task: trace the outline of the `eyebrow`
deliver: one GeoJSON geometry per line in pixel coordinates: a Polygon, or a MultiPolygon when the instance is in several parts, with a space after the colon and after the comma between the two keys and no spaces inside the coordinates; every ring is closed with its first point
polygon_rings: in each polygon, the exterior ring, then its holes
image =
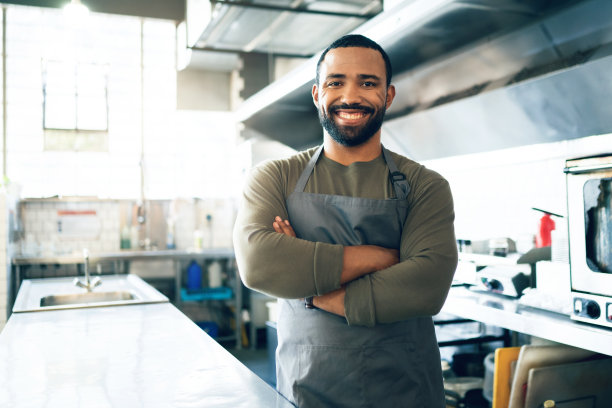
{"type": "MultiPolygon", "coordinates": [[[[378,76],[373,74],[358,74],[358,78],[361,79],[373,79],[379,81],[382,79],[378,76]]],[[[339,79],[346,78],[346,74],[341,74],[337,73],[339,74],[331,74],[327,75],[325,79],[327,80],[332,79],[339,79]]]]}

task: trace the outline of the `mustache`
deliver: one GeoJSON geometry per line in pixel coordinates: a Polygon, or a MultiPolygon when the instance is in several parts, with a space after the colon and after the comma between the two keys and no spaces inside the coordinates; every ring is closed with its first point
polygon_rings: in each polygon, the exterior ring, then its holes
{"type": "Polygon", "coordinates": [[[338,110],[361,110],[367,113],[374,113],[374,109],[370,107],[361,105],[359,104],[337,104],[339,105],[334,105],[330,106],[329,111],[331,112],[335,112],[338,110]]]}

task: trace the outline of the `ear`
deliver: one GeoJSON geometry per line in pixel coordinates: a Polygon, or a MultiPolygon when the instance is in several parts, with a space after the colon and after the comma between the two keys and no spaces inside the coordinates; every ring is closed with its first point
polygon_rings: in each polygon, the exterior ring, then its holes
{"type": "Polygon", "coordinates": [[[388,109],[391,105],[396,93],[396,91],[394,85],[389,85],[388,90],[387,88],[386,105],[386,109],[388,109]]]}
{"type": "Polygon", "coordinates": [[[314,84],[312,88],[312,96],[314,104],[317,108],[319,107],[318,100],[318,88],[317,84],[314,84]]]}

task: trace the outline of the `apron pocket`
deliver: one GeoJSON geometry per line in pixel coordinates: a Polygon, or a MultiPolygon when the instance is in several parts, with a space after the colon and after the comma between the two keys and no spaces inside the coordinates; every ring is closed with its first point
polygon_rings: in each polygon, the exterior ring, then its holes
{"type": "Polygon", "coordinates": [[[363,395],[364,385],[364,379],[362,374],[363,360],[363,348],[349,348],[338,346],[323,346],[297,345],[297,356],[299,360],[293,391],[296,403],[300,408],[343,407],[358,407],[367,406],[363,395]]]}
{"type": "Polygon", "coordinates": [[[365,347],[363,352],[364,362],[364,375],[366,379],[365,392],[366,398],[371,407],[419,407],[423,406],[422,396],[420,390],[420,385],[422,369],[419,357],[411,343],[399,342],[377,346],[365,347]]]}

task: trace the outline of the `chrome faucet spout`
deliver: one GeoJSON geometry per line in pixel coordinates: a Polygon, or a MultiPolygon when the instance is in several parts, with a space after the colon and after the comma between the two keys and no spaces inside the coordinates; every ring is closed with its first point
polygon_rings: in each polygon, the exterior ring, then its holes
{"type": "Polygon", "coordinates": [[[97,286],[98,286],[102,283],[100,278],[97,277],[90,281],[89,270],[89,253],[88,249],[83,249],[84,262],[84,266],[85,282],[81,281],[79,278],[75,278],[74,283],[75,285],[85,289],[90,292],[97,286]]]}

